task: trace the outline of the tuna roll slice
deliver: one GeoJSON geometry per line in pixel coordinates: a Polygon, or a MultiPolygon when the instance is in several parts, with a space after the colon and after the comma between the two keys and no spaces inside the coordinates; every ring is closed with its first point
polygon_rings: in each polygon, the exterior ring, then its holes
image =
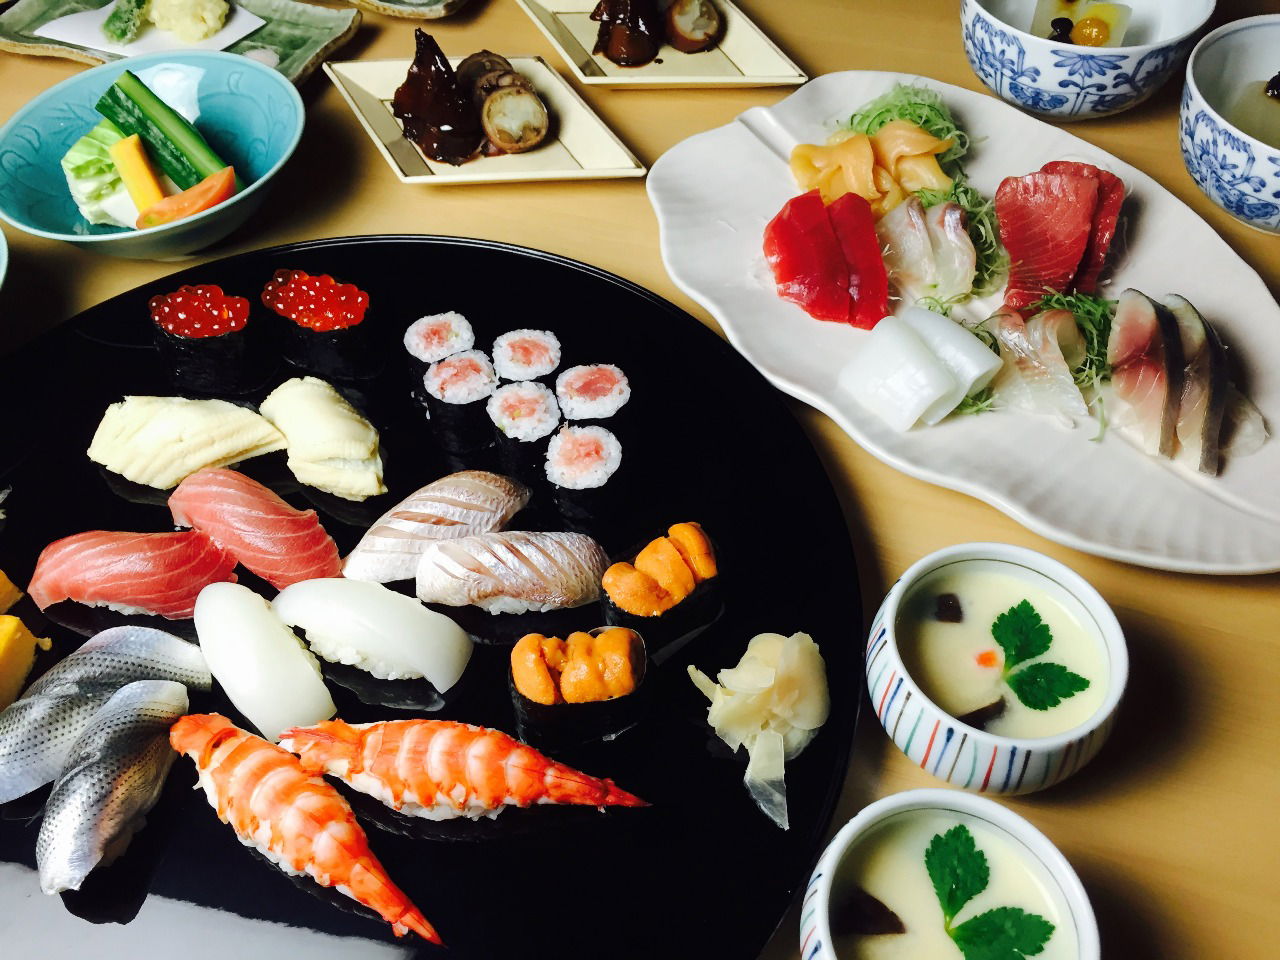
{"type": "Polygon", "coordinates": [[[1229,385],[1225,350],[1215,332],[1191,303],[1178,294],[1164,297],[1164,304],[1177,320],[1184,362],[1184,376],[1176,431],[1179,443],[1178,456],[1205,474],[1216,475],[1219,469],[1220,439],[1229,385]]]}
{"type": "Polygon", "coordinates": [[[1138,431],[1143,449],[1150,454],[1170,458],[1176,453],[1177,427],[1184,375],[1183,351],[1178,322],[1170,311],[1131,287],[1120,295],[1107,346],[1107,361],[1111,369],[1115,396],[1128,407],[1117,421],[1121,426],[1132,426],[1138,431]]]}

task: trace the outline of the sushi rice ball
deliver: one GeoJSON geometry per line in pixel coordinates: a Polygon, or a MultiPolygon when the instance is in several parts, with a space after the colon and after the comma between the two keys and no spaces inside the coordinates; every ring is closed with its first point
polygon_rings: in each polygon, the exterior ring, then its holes
{"type": "Polygon", "coordinates": [[[553,392],[544,385],[534,382],[518,382],[505,385],[497,389],[487,402],[487,411],[495,426],[508,438],[525,442],[538,440],[549,435],[559,423],[560,412],[553,392]]]}
{"type": "Polygon", "coordinates": [[[549,442],[546,458],[546,474],[551,483],[564,489],[581,490],[602,487],[618,469],[622,457],[620,441],[609,430],[596,426],[564,426],[549,442]]]}
{"type": "Polygon", "coordinates": [[[458,312],[447,312],[441,314],[425,316],[413,322],[406,330],[404,336],[404,346],[412,356],[425,363],[433,363],[456,353],[472,349],[475,341],[474,332],[468,320],[458,312]]]}
{"type": "Polygon", "coordinates": [[[556,392],[562,412],[567,420],[599,419],[612,416],[629,400],[631,391],[627,378],[620,368],[608,363],[572,367],[562,372],[556,379],[556,392]]]}
{"type": "Polygon", "coordinates": [[[432,397],[445,403],[459,405],[472,403],[490,396],[496,387],[497,379],[492,363],[483,351],[466,350],[432,363],[423,378],[424,387],[432,397]]]}
{"type": "Polygon", "coordinates": [[[493,361],[497,374],[503,379],[515,381],[531,380],[549,375],[560,365],[561,349],[558,338],[549,331],[521,329],[504,333],[496,339],[493,348],[493,361]]]}

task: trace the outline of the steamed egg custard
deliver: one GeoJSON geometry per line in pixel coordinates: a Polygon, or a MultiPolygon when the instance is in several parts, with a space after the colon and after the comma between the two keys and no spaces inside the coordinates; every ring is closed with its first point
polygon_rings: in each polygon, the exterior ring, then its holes
{"type": "Polygon", "coordinates": [[[843,960],[961,960],[969,956],[1018,956],[1007,951],[991,953],[1012,934],[1025,955],[1041,960],[1076,960],[1079,952],[1076,934],[1063,894],[1045,866],[1017,842],[979,818],[948,811],[914,810],[897,814],[872,827],[843,858],[834,879],[830,909],[830,925],[836,955],[843,960]]]}
{"type": "Polygon", "coordinates": [[[1108,686],[1106,656],[1097,625],[1079,600],[1050,578],[1014,563],[991,560],[967,560],[945,565],[925,575],[905,596],[895,624],[905,669],[929,699],[959,721],[1001,736],[1034,738],[1054,736],[1086,722],[1102,705],[1108,686]]]}

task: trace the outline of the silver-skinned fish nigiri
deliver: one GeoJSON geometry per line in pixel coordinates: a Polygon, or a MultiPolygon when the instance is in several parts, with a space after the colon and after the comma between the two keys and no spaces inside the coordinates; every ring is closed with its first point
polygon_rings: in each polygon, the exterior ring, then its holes
{"type": "Polygon", "coordinates": [[[421,555],[428,545],[436,541],[459,538],[500,530],[530,499],[530,490],[516,480],[484,471],[466,470],[443,477],[419,489],[396,505],[373,524],[344,562],[343,575],[348,578],[386,583],[413,578],[421,555]]]}
{"type": "Polygon", "coordinates": [[[492,614],[551,610],[576,607],[599,599],[600,583],[608,558],[600,544],[584,534],[555,532],[502,532],[431,543],[422,555],[416,576],[416,593],[420,600],[454,606],[476,605],[492,614]]]}
{"type": "Polygon", "coordinates": [[[35,848],[41,886],[46,895],[78,889],[91,871],[121,854],[134,834],[145,825],[145,816],[157,801],[176,754],[168,743],[169,728],[188,710],[187,690],[181,683],[165,680],[140,680],[122,686],[98,710],[73,745],[46,804],[35,848]]]}
{"type": "Polygon", "coordinates": [[[1170,458],[1176,453],[1178,411],[1182,396],[1184,369],[1182,343],[1177,321],[1169,310],[1135,289],[1126,289],[1119,298],[1107,345],[1107,362],[1111,369],[1115,396],[1125,405],[1116,423],[1137,429],[1143,449],[1150,454],[1170,458]]]}
{"type": "Polygon", "coordinates": [[[147,627],[121,626],[100,632],[37,679],[16,702],[0,713],[0,804],[21,796],[56,778],[72,745],[88,725],[97,709],[125,684],[144,679],[170,680],[203,690],[211,689],[212,678],[199,647],[167,633],[147,627]]]}

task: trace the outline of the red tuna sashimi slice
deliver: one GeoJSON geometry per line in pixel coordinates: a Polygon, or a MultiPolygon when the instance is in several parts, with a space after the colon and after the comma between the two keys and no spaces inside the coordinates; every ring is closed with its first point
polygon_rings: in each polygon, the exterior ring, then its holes
{"type": "Polygon", "coordinates": [[[1127,289],[1120,295],[1107,346],[1107,361],[1112,371],[1112,383],[1117,397],[1128,405],[1127,415],[1119,419],[1120,424],[1135,426],[1140,432],[1144,449],[1151,454],[1172,458],[1176,447],[1176,430],[1184,376],[1184,361],[1178,324],[1172,313],[1137,290],[1127,289]]]}
{"type": "Polygon", "coordinates": [[[235,582],[235,559],[201,532],[195,531],[168,533],[140,533],[92,531],[57,540],[42,551],[27,591],[42,610],[67,598],[90,606],[109,606],[141,611],[172,619],[191,617],[198,593],[213,582],[235,582]]]}
{"type": "Polygon", "coordinates": [[[336,544],[322,527],[314,510],[297,510],[269,489],[239,472],[227,469],[206,469],[189,476],[170,494],[169,505],[175,524],[195,528],[219,544],[245,567],[279,589],[300,581],[341,576],[342,565],[336,544]]]}
{"type": "Polygon", "coordinates": [[[849,271],[838,239],[818,190],[814,190],[788,201],[764,230],[764,255],[773,273],[779,296],[797,304],[816,319],[849,323],[852,305],[849,289],[849,271]]]}
{"type": "Polygon", "coordinates": [[[858,327],[869,330],[888,314],[888,277],[870,205],[863,197],[853,193],[846,193],[826,208],[848,269],[848,290],[852,301],[851,322],[858,327]]]}
{"type": "Polygon", "coordinates": [[[1020,310],[1041,299],[1047,290],[1067,291],[1078,270],[1090,237],[1098,195],[1099,181],[1093,178],[1062,174],[1034,173],[1025,176],[1005,178],[996,192],[996,208],[1002,242],[1009,253],[1011,264],[1005,300],[1007,306],[1020,310]]]}
{"type": "Polygon", "coordinates": [[[1092,177],[1098,181],[1098,197],[1091,232],[1082,260],[1072,284],[1076,291],[1091,294],[1096,291],[1098,279],[1105,265],[1107,254],[1114,235],[1125,193],[1124,183],[1114,174],[1089,164],[1070,161],[1053,161],[1041,167],[1044,173],[1092,177]]]}

